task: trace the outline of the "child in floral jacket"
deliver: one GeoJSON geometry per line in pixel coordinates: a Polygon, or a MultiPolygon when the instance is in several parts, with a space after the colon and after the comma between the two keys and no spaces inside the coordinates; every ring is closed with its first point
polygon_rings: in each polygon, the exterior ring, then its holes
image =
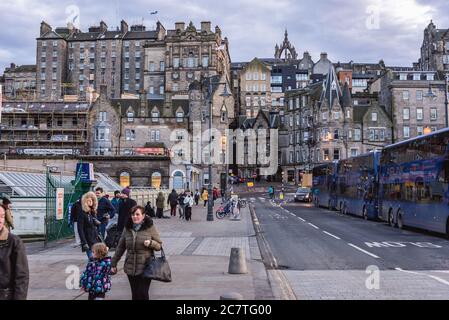
{"type": "Polygon", "coordinates": [[[111,291],[111,257],[107,257],[108,251],[108,247],[102,243],[97,243],[92,248],[92,252],[93,256],[87,265],[80,279],[80,286],[84,291],[89,293],[89,300],[104,300],[106,292],[111,291]]]}

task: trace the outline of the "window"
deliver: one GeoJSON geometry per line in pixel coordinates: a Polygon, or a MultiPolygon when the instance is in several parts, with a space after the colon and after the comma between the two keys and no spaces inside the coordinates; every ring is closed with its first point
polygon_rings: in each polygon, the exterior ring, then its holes
{"type": "Polygon", "coordinates": [[[292,150],[290,153],[290,159],[289,159],[291,164],[294,163],[294,153],[292,150]]]}
{"type": "Polygon", "coordinates": [[[403,100],[409,100],[409,91],[403,91],[402,94],[403,100]]]}
{"type": "Polygon", "coordinates": [[[377,122],[378,120],[378,116],[377,112],[372,112],[371,115],[371,121],[373,122],[377,122]]]}
{"type": "Polygon", "coordinates": [[[134,112],[130,110],[130,111],[127,112],[127,122],[134,122],[134,112]]]}
{"type": "Polygon", "coordinates": [[[417,90],[416,93],[416,100],[420,101],[423,100],[423,91],[421,90],[417,90]]]}
{"type": "Polygon", "coordinates": [[[193,56],[189,56],[191,57],[187,58],[187,67],[190,68],[194,68],[194,58],[193,56]]]}
{"type": "Polygon", "coordinates": [[[423,127],[422,126],[418,126],[417,129],[417,135],[419,136],[423,135],[424,131],[423,133],[423,127]]]}
{"type": "Polygon", "coordinates": [[[434,81],[434,76],[436,75],[432,74],[427,74],[426,76],[426,80],[429,81],[434,81]]]}
{"type": "Polygon", "coordinates": [[[323,121],[327,121],[328,117],[328,116],[327,112],[323,112],[322,115],[322,119],[323,121]]]}
{"type": "Polygon", "coordinates": [[[150,72],[154,72],[155,70],[155,63],[152,61],[150,61],[149,64],[149,70],[150,72]]]}
{"type": "Polygon", "coordinates": [[[417,73],[415,74],[413,74],[413,80],[416,81],[420,81],[421,79],[421,74],[417,73]]]}
{"type": "Polygon", "coordinates": [[[289,123],[290,127],[293,127],[293,124],[294,120],[292,115],[290,115],[289,119],[289,123]]]}
{"type": "Polygon", "coordinates": [[[207,56],[203,56],[202,59],[202,66],[204,67],[208,67],[209,65],[209,57],[207,56]]]}
{"type": "Polygon", "coordinates": [[[334,160],[340,160],[340,149],[334,149],[333,161],[334,160]]]}
{"type": "Polygon", "coordinates": [[[258,92],[259,91],[259,87],[258,84],[254,84],[253,89],[254,92],[258,92]]]}
{"type": "Polygon", "coordinates": [[[351,149],[351,157],[357,157],[358,155],[358,149],[351,149]]]}
{"type": "Polygon", "coordinates": [[[158,122],[159,120],[159,112],[157,111],[153,111],[151,117],[152,115],[152,122],[158,122]]]}
{"type": "Polygon", "coordinates": [[[165,71],[165,62],[164,61],[160,61],[160,70],[161,72],[165,71]]]}
{"type": "Polygon", "coordinates": [[[261,86],[261,90],[262,92],[266,92],[267,91],[266,88],[266,84],[262,84],[261,86]]]}
{"type": "Polygon", "coordinates": [[[435,108],[431,108],[430,111],[430,120],[433,121],[437,120],[437,109],[435,108]]]}
{"type": "Polygon", "coordinates": [[[160,96],[161,95],[165,94],[164,93],[164,87],[162,84],[159,89],[160,96]]]}
{"type": "Polygon", "coordinates": [[[173,58],[173,67],[175,68],[179,68],[180,63],[180,59],[178,57],[174,57],[176,58],[173,58]]]}
{"type": "Polygon", "coordinates": [[[227,118],[227,110],[225,105],[223,105],[221,111],[221,122],[226,122],[227,118]]]}
{"type": "Polygon", "coordinates": [[[404,108],[403,111],[403,120],[410,120],[410,109],[408,108],[404,108]]]}
{"type": "Polygon", "coordinates": [[[369,141],[376,142],[380,142],[385,141],[385,129],[376,129],[373,128],[369,129],[369,141]]]}
{"type": "Polygon", "coordinates": [[[271,79],[271,83],[274,84],[282,84],[282,76],[272,76],[271,79]]]}
{"type": "Polygon", "coordinates": [[[246,106],[249,107],[251,106],[251,97],[246,97],[246,106]]]}
{"type": "Polygon", "coordinates": [[[334,130],[333,139],[338,140],[339,138],[339,130],[337,129],[334,130]]]}
{"type": "Polygon", "coordinates": [[[176,115],[176,121],[179,122],[183,122],[184,118],[184,113],[182,112],[177,112],[176,115]]]}
{"type": "Polygon", "coordinates": [[[258,79],[259,81],[259,76],[258,72],[255,72],[253,75],[253,79],[257,81],[258,79]]]}
{"type": "Polygon", "coordinates": [[[340,118],[340,112],[336,111],[338,112],[334,112],[334,118],[335,120],[339,120],[340,118]]]}
{"type": "Polygon", "coordinates": [[[423,120],[423,108],[417,108],[417,120],[423,120]]]}
{"type": "Polygon", "coordinates": [[[266,74],[264,71],[261,75],[261,79],[262,81],[266,81],[266,74]]]}
{"type": "Polygon", "coordinates": [[[95,140],[98,141],[102,141],[106,140],[106,136],[105,131],[106,128],[102,128],[102,127],[100,128],[96,128],[95,131],[95,140]]]}
{"type": "Polygon", "coordinates": [[[330,158],[329,149],[323,149],[323,160],[326,161],[330,161],[330,158]]]}
{"type": "Polygon", "coordinates": [[[252,80],[252,74],[250,72],[246,72],[246,80],[252,80]]]}
{"type": "Polygon", "coordinates": [[[406,73],[401,73],[399,77],[400,80],[402,81],[406,81],[408,76],[406,73]]]}
{"type": "Polygon", "coordinates": [[[354,140],[356,141],[360,141],[361,139],[361,129],[356,128],[355,130],[354,128],[354,140]]]}
{"type": "Polygon", "coordinates": [[[101,111],[100,113],[99,111],[98,117],[98,121],[104,122],[107,121],[107,112],[103,111],[101,111]]]}
{"type": "Polygon", "coordinates": [[[271,92],[276,93],[282,93],[282,87],[271,87],[271,92]]]}
{"type": "Polygon", "coordinates": [[[288,103],[289,105],[289,110],[293,110],[293,104],[294,102],[292,98],[291,101],[290,99],[288,103]]]}
{"type": "Polygon", "coordinates": [[[131,129],[126,129],[125,132],[126,141],[134,141],[135,139],[135,130],[131,129]]]}
{"type": "Polygon", "coordinates": [[[347,110],[346,114],[346,118],[349,119],[351,118],[351,111],[349,110],[347,110]]]}
{"type": "Polygon", "coordinates": [[[403,129],[403,134],[404,138],[409,138],[410,136],[410,127],[406,126],[404,126],[403,129]]]}
{"type": "Polygon", "coordinates": [[[299,128],[300,124],[300,115],[296,115],[296,124],[299,128]]]}

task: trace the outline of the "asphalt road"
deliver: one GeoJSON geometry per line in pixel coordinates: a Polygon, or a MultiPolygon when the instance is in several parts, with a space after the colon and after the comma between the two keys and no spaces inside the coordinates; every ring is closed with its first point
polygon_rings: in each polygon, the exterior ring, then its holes
{"type": "Polygon", "coordinates": [[[316,208],[309,204],[295,203],[287,203],[281,207],[273,205],[264,194],[255,194],[248,197],[255,207],[256,214],[273,254],[277,261],[279,269],[304,271],[311,270],[365,270],[369,266],[375,265],[381,270],[449,270],[449,242],[444,237],[415,230],[401,230],[392,228],[384,223],[364,220],[358,217],[346,216],[320,208],[316,208]]]}

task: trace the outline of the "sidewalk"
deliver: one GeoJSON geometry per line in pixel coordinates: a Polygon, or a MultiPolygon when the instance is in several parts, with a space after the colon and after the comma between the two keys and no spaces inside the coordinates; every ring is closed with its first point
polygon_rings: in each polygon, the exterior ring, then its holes
{"type": "MultiPolygon", "coordinates": [[[[192,221],[188,222],[182,221],[178,217],[169,219],[154,219],[155,224],[160,232],[166,254],[172,270],[173,283],[153,282],[150,289],[150,299],[155,300],[218,300],[222,294],[233,292],[239,293],[247,300],[253,300],[274,299],[266,271],[261,258],[250,213],[248,208],[243,209],[241,221],[220,220],[216,219],[212,222],[206,221],[207,211],[201,206],[193,208],[192,221]],[[247,259],[248,275],[231,275],[227,273],[231,247],[243,248],[247,259]]],[[[70,269],[66,274],[66,269],[71,266],[79,267],[82,273],[86,262],[85,254],[78,248],[73,248],[73,241],[69,243],[66,241],[53,248],[36,252],[35,248],[29,249],[30,280],[29,299],[36,300],[71,300],[75,299],[86,300],[88,295],[80,291],[67,289],[66,281],[70,283],[70,269]]],[[[124,256],[119,265],[119,273],[112,278],[112,291],[108,294],[107,299],[126,300],[132,298],[127,278],[122,269],[124,256]]]]}

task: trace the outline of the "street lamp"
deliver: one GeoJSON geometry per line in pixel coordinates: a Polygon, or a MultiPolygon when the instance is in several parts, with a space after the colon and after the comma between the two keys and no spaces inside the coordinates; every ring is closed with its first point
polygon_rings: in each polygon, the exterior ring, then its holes
{"type": "MultiPolygon", "coordinates": [[[[213,88],[212,87],[212,78],[209,78],[209,92],[207,101],[209,108],[209,122],[208,120],[209,128],[209,157],[208,172],[209,176],[208,195],[208,202],[207,221],[214,221],[213,210],[213,202],[212,179],[212,152],[211,148],[212,142],[212,123],[213,113],[212,92],[213,88]]],[[[227,91],[227,83],[220,83],[220,81],[217,85],[224,84],[224,91],[219,95],[225,99],[233,95],[227,91]]]]}
{"type": "Polygon", "coordinates": [[[426,126],[423,131],[424,135],[427,135],[431,133],[432,131],[430,127],[426,126]]]}

